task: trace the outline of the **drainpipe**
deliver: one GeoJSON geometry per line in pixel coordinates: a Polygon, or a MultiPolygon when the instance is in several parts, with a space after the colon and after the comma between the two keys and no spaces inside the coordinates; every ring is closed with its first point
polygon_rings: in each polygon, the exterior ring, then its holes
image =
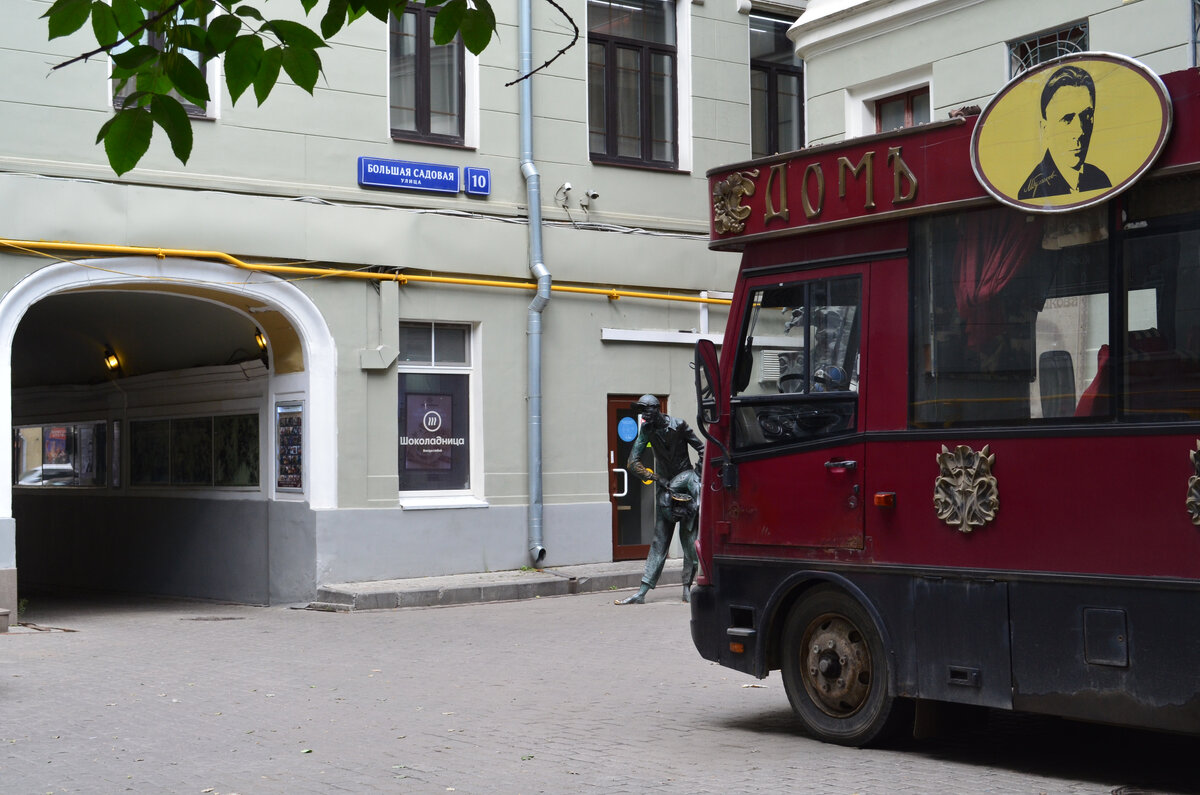
{"type": "MultiPolygon", "coordinates": [[[[527,432],[529,487],[528,529],[529,551],[532,564],[540,567],[546,556],[543,539],[541,372],[542,313],[550,298],[551,276],[543,261],[542,244],[542,222],[540,202],[540,176],[533,161],[532,78],[527,77],[519,83],[521,168],[526,185],[529,228],[529,270],[537,282],[537,293],[528,308],[527,323],[528,363],[528,409],[527,432]]],[[[519,0],[519,73],[527,76],[532,70],[532,37],[531,0],[519,0]]]]}

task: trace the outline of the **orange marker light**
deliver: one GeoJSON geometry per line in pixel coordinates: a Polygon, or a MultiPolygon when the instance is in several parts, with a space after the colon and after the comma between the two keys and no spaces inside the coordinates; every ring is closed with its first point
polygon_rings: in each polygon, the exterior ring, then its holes
{"type": "Polygon", "coordinates": [[[875,507],[890,508],[894,507],[896,496],[894,492],[876,492],[873,499],[875,507]]]}
{"type": "Polygon", "coordinates": [[[729,648],[732,653],[739,654],[743,654],[745,650],[743,642],[730,642],[729,648]]]}

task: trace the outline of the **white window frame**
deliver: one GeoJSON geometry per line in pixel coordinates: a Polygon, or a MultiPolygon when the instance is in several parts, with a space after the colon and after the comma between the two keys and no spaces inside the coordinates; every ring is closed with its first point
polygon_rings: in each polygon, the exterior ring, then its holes
{"type": "Polygon", "coordinates": [[[391,62],[390,23],[383,26],[383,49],[386,67],[383,71],[383,94],[386,100],[382,109],[382,126],[386,139],[399,146],[447,146],[454,148],[478,149],[480,142],[480,57],[472,53],[464,45],[463,78],[464,82],[463,91],[463,141],[461,145],[443,144],[433,141],[424,141],[413,139],[393,139],[391,135],[391,81],[390,76],[391,62]]]}
{"type": "MultiPolygon", "coordinates": [[[[691,18],[690,7],[692,2],[702,2],[702,0],[675,0],[676,42],[675,46],[677,163],[674,169],[664,170],[690,174],[694,166],[692,74],[691,51],[691,18]]],[[[583,151],[590,153],[590,121],[589,92],[587,88],[585,75],[585,89],[581,94],[586,122],[582,128],[583,151]]],[[[593,161],[594,165],[622,165],[601,161],[593,161]]],[[[586,21],[585,17],[583,39],[586,53],[586,21]]]]}
{"type": "MultiPolygon", "coordinates": [[[[468,376],[468,393],[470,404],[468,408],[469,466],[470,487],[466,489],[426,490],[399,490],[399,505],[406,510],[414,510],[488,507],[484,494],[484,438],[482,430],[482,411],[483,405],[481,324],[473,321],[442,319],[433,319],[401,318],[402,323],[428,323],[432,325],[466,326],[469,334],[468,346],[469,360],[467,365],[418,365],[397,362],[397,387],[399,391],[399,375],[406,373],[464,374],[468,376]]],[[[404,435],[404,430],[397,416],[397,437],[404,435]]],[[[397,445],[397,466],[399,462],[399,445],[397,445]]]]}
{"type": "MultiPolygon", "coordinates": [[[[220,110],[222,102],[221,89],[223,70],[221,58],[211,58],[204,62],[205,77],[210,97],[201,114],[188,111],[188,118],[202,120],[216,120],[220,118],[220,110]]],[[[116,103],[116,83],[112,76],[113,63],[111,57],[108,60],[108,78],[105,82],[107,94],[104,100],[106,106],[116,112],[119,108],[116,103]]],[[[186,109],[194,106],[188,101],[176,96],[186,109]]]]}
{"type": "Polygon", "coordinates": [[[926,65],[844,90],[845,124],[845,137],[850,138],[876,134],[875,105],[877,100],[928,87],[930,97],[930,108],[931,120],[935,118],[936,100],[934,91],[932,65],[926,65]]]}

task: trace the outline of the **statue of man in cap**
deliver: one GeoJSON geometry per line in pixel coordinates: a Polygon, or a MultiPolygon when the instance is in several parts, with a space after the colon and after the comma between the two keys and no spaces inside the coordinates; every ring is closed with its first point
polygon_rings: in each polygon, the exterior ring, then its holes
{"type": "Polygon", "coordinates": [[[680,524],[680,537],[684,556],[683,579],[683,600],[688,602],[691,584],[697,567],[695,547],[696,519],[700,491],[697,471],[703,458],[703,444],[685,421],[662,414],[659,401],[654,395],[642,395],[632,407],[640,413],[643,423],[628,457],[626,468],[644,479],[649,473],[640,458],[648,444],[654,452],[654,478],[656,485],[655,531],[638,593],[614,603],[620,605],[644,603],[647,592],[654,588],[661,574],[676,524],[680,524]],[[688,452],[688,445],[697,451],[700,459],[693,465],[688,452]]]}

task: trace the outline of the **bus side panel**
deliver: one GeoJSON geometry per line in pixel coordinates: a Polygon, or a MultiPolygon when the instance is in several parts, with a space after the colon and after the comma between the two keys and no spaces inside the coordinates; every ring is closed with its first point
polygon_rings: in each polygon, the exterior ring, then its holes
{"type": "Polygon", "coordinates": [[[1055,583],[1020,582],[1010,584],[1010,595],[1015,709],[1110,723],[1200,734],[1200,673],[1190,662],[1200,658],[1200,592],[1145,584],[1074,585],[1055,583]]]}
{"type": "Polygon", "coordinates": [[[1071,436],[1020,437],[1015,429],[1006,436],[974,437],[967,434],[949,439],[869,440],[865,475],[867,552],[874,563],[1089,575],[1200,578],[1200,530],[1192,522],[1186,507],[1189,478],[1194,472],[1188,455],[1196,446],[1197,435],[1102,435],[1075,431],[1071,436]],[[991,469],[999,505],[993,520],[984,525],[961,529],[938,519],[934,507],[935,484],[939,476],[938,453],[961,444],[980,452],[985,446],[995,459],[991,469]],[[872,507],[871,496],[881,492],[895,493],[894,506],[872,507]]]}

